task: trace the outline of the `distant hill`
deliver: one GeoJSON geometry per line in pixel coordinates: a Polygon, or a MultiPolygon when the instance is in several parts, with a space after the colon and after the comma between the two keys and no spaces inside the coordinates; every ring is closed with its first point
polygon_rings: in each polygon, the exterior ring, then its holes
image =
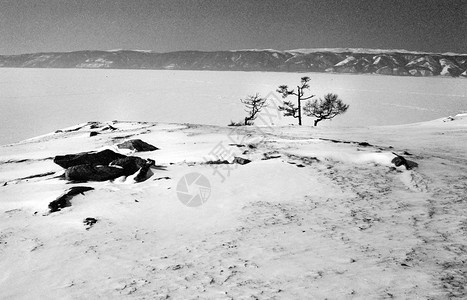
{"type": "Polygon", "coordinates": [[[299,72],[317,72],[390,75],[405,76],[434,76],[467,77],[467,54],[443,53],[429,53],[398,50],[350,49],[304,49],[283,51],[269,50],[243,50],[206,52],[202,51],[182,51],[163,53],[133,50],[90,51],[81,51],[58,53],[42,53],[15,55],[0,55],[0,67],[31,68],[80,68],[97,69],[102,68],[111,69],[200,70],[242,71],[299,72]]]}

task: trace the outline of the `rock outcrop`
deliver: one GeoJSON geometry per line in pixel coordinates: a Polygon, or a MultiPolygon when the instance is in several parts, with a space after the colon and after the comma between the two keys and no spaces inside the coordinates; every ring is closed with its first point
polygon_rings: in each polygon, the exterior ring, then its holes
{"type": "Polygon", "coordinates": [[[107,165],[116,159],[125,158],[126,156],[107,149],[102,151],[96,152],[84,152],[76,154],[61,155],[54,157],[54,162],[65,169],[73,166],[82,165],[107,165]]]}
{"type": "Polygon", "coordinates": [[[150,167],[155,165],[155,161],[150,159],[143,159],[139,157],[131,156],[127,156],[108,150],[104,150],[97,152],[84,152],[76,154],[71,154],[55,157],[54,162],[66,169],[65,172],[65,179],[76,182],[97,181],[103,181],[115,179],[122,176],[129,176],[138,172],[134,180],[138,182],[145,180],[150,167]]]}
{"type": "Polygon", "coordinates": [[[397,156],[391,160],[391,164],[392,162],[396,167],[403,166],[408,170],[410,170],[418,167],[418,164],[415,162],[408,160],[402,156],[392,153],[397,156]]]}
{"type": "Polygon", "coordinates": [[[50,213],[57,212],[55,211],[60,211],[62,208],[71,206],[71,204],[70,200],[75,196],[79,194],[84,194],[84,192],[89,191],[95,189],[91,187],[81,186],[75,186],[67,190],[55,200],[49,203],[48,207],[50,213]]]}
{"type": "Polygon", "coordinates": [[[160,149],[139,139],[133,139],[124,142],[117,145],[117,147],[121,149],[125,149],[134,150],[138,152],[145,151],[154,151],[160,149]]]}
{"type": "Polygon", "coordinates": [[[144,180],[148,171],[151,166],[155,165],[154,160],[147,160],[137,157],[125,157],[113,161],[107,165],[98,164],[100,165],[86,164],[78,165],[67,168],[65,172],[65,179],[76,182],[97,181],[103,181],[115,179],[122,176],[129,176],[138,172],[135,181],[139,182],[144,180]]]}
{"type": "Polygon", "coordinates": [[[65,179],[72,181],[78,182],[95,181],[104,181],[114,179],[124,175],[125,171],[123,168],[101,165],[82,164],[80,165],[72,166],[66,169],[65,174],[65,179]]]}
{"type": "Polygon", "coordinates": [[[251,162],[251,160],[245,158],[239,157],[235,157],[232,163],[234,164],[238,164],[243,165],[247,164],[251,162]]]}

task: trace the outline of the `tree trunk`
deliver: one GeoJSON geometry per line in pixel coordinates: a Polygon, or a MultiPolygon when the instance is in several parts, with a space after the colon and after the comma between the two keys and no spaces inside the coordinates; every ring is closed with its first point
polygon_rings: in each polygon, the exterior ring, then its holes
{"type": "Polygon", "coordinates": [[[302,124],[301,108],[301,104],[300,89],[298,89],[298,112],[299,126],[303,125],[302,124]]]}
{"type": "Polygon", "coordinates": [[[315,120],[314,121],[314,126],[316,127],[318,123],[319,122],[323,119],[317,119],[315,120]]]}

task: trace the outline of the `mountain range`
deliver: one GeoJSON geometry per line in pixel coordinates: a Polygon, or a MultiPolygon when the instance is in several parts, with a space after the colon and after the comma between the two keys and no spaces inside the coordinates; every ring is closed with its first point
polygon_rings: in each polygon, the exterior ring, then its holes
{"type": "Polygon", "coordinates": [[[387,50],[341,48],[337,49],[304,49],[281,51],[267,49],[263,50],[201,51],[181,51],[161,53],[137,50],[120,50],[98,51],[91,50],[68,52],[56,52],[13,55],[0,55],[0,67],[21,68],[59,68],[118,69],[189,70],[246,71],[287,72],[317,72],[390,75],[403,76],[434,76],[467,77],[467,54],[417,52],[402,50],[387,50]]]}

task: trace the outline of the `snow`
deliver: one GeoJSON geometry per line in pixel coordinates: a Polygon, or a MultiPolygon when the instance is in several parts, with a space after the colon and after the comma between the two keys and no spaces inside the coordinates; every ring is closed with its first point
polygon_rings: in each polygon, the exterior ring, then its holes
{"type": "Polygon", "coordinates": [[[140,50],[134,49],[130,50],[122,49],[114,49],[110,50],[107,50],[107,52],[115,52],[130,51],[134,52],[151,53],[155,53],[154,51],[150,50],[140,50]]]}
{"type": "Polygon", "coordinates": [[[12,145],[0,147],[0,184],[0,211],[0,299],[86,299],[90,298],[167,299],[228,299],[256,298],[260,299],[349,298],[371,299],[380,298],[464,298],[466,247],[465,236],[466,148],[467,112],[452,116],[453,121],[443,122],[445,118],[405,125],[369,127],[348,127],[270,126],[237,128],[201,125],[119,121],[105,121],[93,126],[86,122],[12,145]],[[64,171],[50,160],[54,155],[110,148],[119,151],[114,145],[131,137],[141,139],[161,149],[153,152],[139,152],[132,155],[155,159],[158,166],[147,181],[136,183],[124,178],[113,181],[72,184],[56,177],[64,171]],[[193,172],[203,174],[211,184],[211,194],[204,206],[187,207],[177,199],[177,185],[184,175],[193,172]],[[72,206],[55,213],[47,214],[47,204],[73,185],[91,186],[95,189],[71,199],[72,206]],[[220,165],[215,167],[202,163],[215,157],[214,151],[220,144],[228,150],[228,157],[241,156],[250,158],[252,162],[246,165],[220,165]],[[420,164],[412,171],[391,165],[394,152],[420,164]],[[87,231],[82,219],[94,217],[99,221],[87,231]],[[27,179],[20,178],[52,171],[51,175],[27,179]],[[96,137],[89,137],[89,131],[101,132],[96,137]],[[266,152],[276,158],[263,160],[266,152]],[[102,130],[110,124],[117,130],[102,130]]]}
{"type": "MultiPolygon", "coordinates": [[[[438,54],[436,53],[420,51],[411,51],[403,49],[381,49],[359,48],[312,48],[310,49],[298,49],[283,51],[286,52],[301,53],[306,54],[320,52],[332,52],[337,53],[348,52],[366,54],[395,53],[414,54],[418,55],[429,54],[438,54]]],[[[462,55],[466,55],[464,54],[455,53],[449,52],[443,53],[441,54],[445,55],[456,56],[462,55]]]]}
{"type": "Polygon", "coordinates": [[[466,217],[467,129],[466,80],[395,77],[311,74],[313,93],[337,92],[351,106],[348,113],[315,128],[310,126],[312,119],[305,119],[305,126],[286,125],[296,120],[285,119],[273,109],[257,121],[258,126],[240,127],[219,126],[241,118],[244,113],[239,99],[256,92],[266,95],[280,84],[293,85],[303,74],[247,72],[205,72],[179,71],[3,69],[0,75],[0,110],[10,112],[2,118],[2,133],[31,138],[0,148],[0,299],[91,299],[95,298],[162,299],[269,299],[342,298],[375,299],[384,298],[419,299],[465,298],[467,247],[465,240],[466,217]],[[156,160],[149,180],[136,184],[131,176],[103,182],[69,183],[59,177],[65,171],[52,161],[54,156],[103,149],[156,160]],[[205,176],[210,184],[210,198],[200,207],[186,207],[177,197],[178,182],[193,171],[205,176]],[[77,185],[95,188],[71,199],[71,206],[54,213],[47,213],[48,204],[69,188],[77,185]],[[140,139],[161,149],[153,152],[135,152],[117,148],[117,144],[132,138],[140,139]],[[232,159],[237,156],[252,159],[247,165],[208,165],[206,160],[232,159]],[[397,154],[420,165],[411,171],[391,164],[397,154]],[[87,230],[82,220],[90,216],[99,221],[87,230]],[[90,132],[100,133],[90,138],[90,132]]]}
{"type": "MultiPolygon", "coordinates": [[[[266,51],[276,53],[287,54],[285,53],[296,54],[306,54],[320,52],[332,52],[336,53],[349,52],[365,54],[397,53],[416,54],[439,54],[453,56],[458,56],[466,54],[455,53],[453,52],[437,53],[422,51],[411,51],[403,49],[382,49],[360,48],[303,48],[301,49],[282,50],[268,49],[248,49],[228,50],[228,52],[240,52],[247,51],[262,52],[266,51]]],[[[129,51],[147,53],[157,53],[152,50],[124,49],[112,49],[103,51],[111,53],[114,52],[129,51]]]]}
{"type": "Polygon", "coordinates": [[[242,49],[238,50],[229,50],[229,52],[242,52],[247,51],[258,52],[262,52],[267,51],[265,52],[280,53],[284,53],[284,51],[281,51],[273,49],[242,49]]]}
{"type": "Polygon", "coordinates": [[[340,62],[336,64],[335,63],[335,67],[344,66],[351,62],[352,62],[356,60],[356,58],[352,56],[350,56],[340,62]]]}

